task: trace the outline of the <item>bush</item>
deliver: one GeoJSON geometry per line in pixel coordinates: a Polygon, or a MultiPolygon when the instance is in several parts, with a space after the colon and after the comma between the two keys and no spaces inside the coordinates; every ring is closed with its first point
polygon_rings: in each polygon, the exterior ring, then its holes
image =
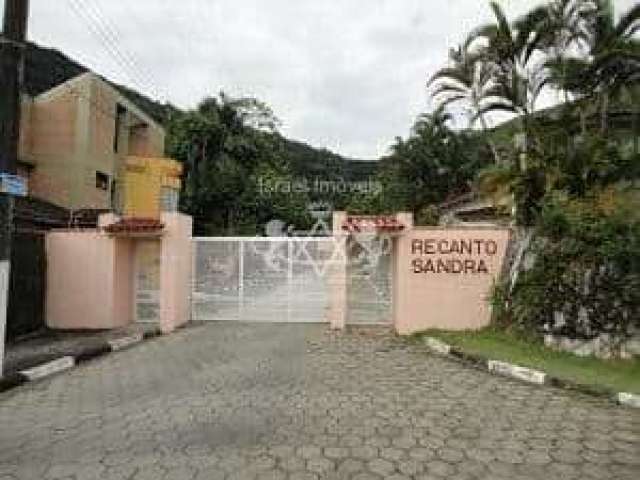
{"type": "Polygon", "coordinates": [[[546,201],[540,217],[537,239],[531,248],[535,261],[528,271],[523,272],[509,299],[509,319],[512,324],[524,330],[565,336],[580,339],[590,339],[606,334],[619,341],[625,340],[640,323],[640,220],[629,196],[619,196],[610,191],[589,198],[574,200],[556,196],[546,201]]]}

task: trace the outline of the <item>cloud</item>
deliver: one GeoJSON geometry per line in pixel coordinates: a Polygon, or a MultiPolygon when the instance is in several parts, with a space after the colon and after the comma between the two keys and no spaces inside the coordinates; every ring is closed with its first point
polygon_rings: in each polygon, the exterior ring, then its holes
{"type": "MultiPolygon", "coordinates": [[[[459,43],[472,28],[492,18],[487,3],[476,0],[214,0],[32,0],[29,35],[34,41],[58,49],[115,81],[124,83],[157,98],[170,101],[182,107],[192,107],[203,97],[223,90],[232,95],[255,95],[269,104],[283,121],[283,134],[357,158],[379,158],[397,135],[406,135],[415,117],[430,106],[424,84],[427,78],[446,61],[448,48],[459,43]]],[[[520,14],[535,1],[502,1],[511,16],[520,14]]],[[[621,10],[630,7],[633,0],[615,1],[621,10]]]]}

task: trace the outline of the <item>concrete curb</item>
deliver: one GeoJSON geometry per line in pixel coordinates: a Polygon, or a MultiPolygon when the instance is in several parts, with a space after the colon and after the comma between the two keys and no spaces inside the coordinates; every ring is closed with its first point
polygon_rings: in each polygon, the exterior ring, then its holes
{"type": "Polygon", "coordinates": [[[541,385],[545,383],[546,374],[543,372],[500,361],[492,360],[487,360],[487,366],[489,371],[502,375],[518,379],[530,383],[541,385]]]}
{"type": "Polygon", "coordinates": [[[494,374],[504,376],[535,385],[544,385],[577,391],[593,396],[606,397],[618,404],[634,408],[640,408],[640,395],[623,392],[614,392],[606,387],[581,384],[549,375],[547,373],[518,365],[496,360],[489,359],[479,356],[467,353],[457,347],[449,345],[434,337],[423,337],[423,342],[429,351],[438,355],[454,358],[476,367],[494,374]]]}
{"type": "Polygon", "coordinates": [[[42,379],[56,374],[74,367],[76,364],[75,358],[71,356],[64,356],[59,358],[31,368],[20,371],[19,374],[23,375],[28,381],[32,381],[42,379]]]}
{"type": "Polygon", "coordinates": [[[633,394],[624,392],[620,392],[617,396],[618,403],[634,408],[640,408],[640,395],[633,394]]]}
{"type": "Polygon", "coordinates": [[[63,356],[53,360],[0,378],[0,393],[4,392],[29,382],[44,379],[72,368],[80,364],[102,356],[129,348],[146,340],[152,339],[161,335],[160,329],[156,329],[137,334],[122,337],[106,341],[102,344],[85,348],[83,351],[73,356],[63,356]]]}
{"type": "Polygon", "coordinates": [[[107,342],[112,352],[113,351],[117,351],[125,349],[143,341],[145,336],[141,333],[123,337],[116,339],[110,340],[107,342]]]}

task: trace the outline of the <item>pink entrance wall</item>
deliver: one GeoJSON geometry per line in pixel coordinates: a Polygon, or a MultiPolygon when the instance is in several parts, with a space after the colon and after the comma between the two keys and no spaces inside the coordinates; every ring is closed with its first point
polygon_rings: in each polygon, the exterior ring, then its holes
{"type": "MultiPolygon", "coordinates": [[[[489,325],[491,318],[490,296],[492,287],[501,275],[511,234],[511,229],[498,227],[414,227],[412,213],[397,213],[394,218],[404,227],[402,231],[393,234],[392,269],[392,304],[393,326],[398,334],[405,335],[430,329],[457,330],[478,329],[489,325]]],[[[343,253],[333,264],[328,280],[330,295],[328,318],[331,328],[345,329],[348,312],[347,293],[350,283],[346,267],[346,239],[350,234],[341,229],[348,217],[345,212],[334,212],[333,231],[335,247],[343,253]]]]}
{"type": "MultiPolygon", "coordinates": [[[[101,229],[82,231],[56,231],[48,233],[46,238],[47,264],[46,325],[54,329],[112,329],[126,326],[134,321],[135,260],[136,242],[150,238],[110,236],[101,229]]],[[[161,218],[164,228],[161,236],[151,240],[160,242],[160,316],[158,325],[165,334],[189,321],[191,317],[190,301],[191,289],[191,217],[176,213],[165,213],[161,218]]],[[[111,215],[105,215],[100,221],[101,226],[111,223],[116,219],[111,215]]]]}
{"type": "Polygon", "coordinates": [[[110,329],[125,326],[131,322],[132,304],[131,266],[132,262],[132,244],[130,239],[114,239],[96,231],[62,231],[46,234],[47,260],[46,325],[54,329],[110,329]]]}
{"type": "Polygon", "coordinates": [[[459,330],[482,328],[490,323],[491,311],[489,300],[492,286],[497,280],[501,272],[510,236],[510,230],[505,228],[476,228],[416,228],[397,239],[394,262],[394,289],[393,296],[395,329],[402,335],[430,329],[459,330]]]}

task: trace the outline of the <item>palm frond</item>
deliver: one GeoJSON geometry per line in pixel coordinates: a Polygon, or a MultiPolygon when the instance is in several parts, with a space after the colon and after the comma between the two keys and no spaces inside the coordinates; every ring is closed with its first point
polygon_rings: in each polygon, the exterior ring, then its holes
{"type": "Polygon", "coordinates": [[[466,101],[468,101],[468,97],[467,95],[459,94],[455,94],[457,95],[452,95],[440,101],[438,104],[439,107],[447,107],[452,104],[455,103],[466,101]]]}
{"type": "Polygon", "coordinates": [[[614,32],[615,37],[621,38],[624,37],[630,38],[640,26],[636,24],[640,22],[640,4],[637,4],[628,11],[623,14],[616,26],[614,32]]]}
{"type": "Polygon", "coordinates": [[[466,50],[470,50],[470,47],[480,39],[484,39],[488,41],[493,38],[497,36],[498,32],[498,27],[494,24],[487,24],[482,26],[475,29],[468,35],[463,44],[463,48],[466,50]]]}
{"type": "Polygon", "coordinates": [[[472,81],[469,75],[469,72],[465,71],[464,69],[452,67],[448,67],[440,70],[433,75],[428,81],[427,85],[433,85],[435,82],[443,80],[452,80],[459,83],[463,85],[469,85],[472,81]]]}
{"type": "Polygon", "coordinates": [[[546,47],[547,40],[551,32],[549,27],[553,21],[549,5],[541,5],[529,11],[514,22],[514,26],[517,32],[515,41],[518,51],[525,51],[525,59],[528,61],[533,51],[546,47]]]}
{"type": "Polygon", "coordinates": [[[490,1],[490,7],[495,15],[499,32],[506,37],[512,38],[511,26],[505,14],[499,4],[495,1],[490,1]]]}
{"type": "Polygon", "coordinates": [[[503,112],[514,113],[518,113],[517,109],[510,103],[496,101],[481,106],[473,115],[472,120],[475,121],[481,117],[489,113],[502,111],[503,112]]]}
{"type": "Polygon", "coordinates": [[[431,96],[434,98],[444,95],[451,94],[463,94],[469,96],[469,89],[457,84],[445,83],[440,84],[431,92],[431,96]]]}

